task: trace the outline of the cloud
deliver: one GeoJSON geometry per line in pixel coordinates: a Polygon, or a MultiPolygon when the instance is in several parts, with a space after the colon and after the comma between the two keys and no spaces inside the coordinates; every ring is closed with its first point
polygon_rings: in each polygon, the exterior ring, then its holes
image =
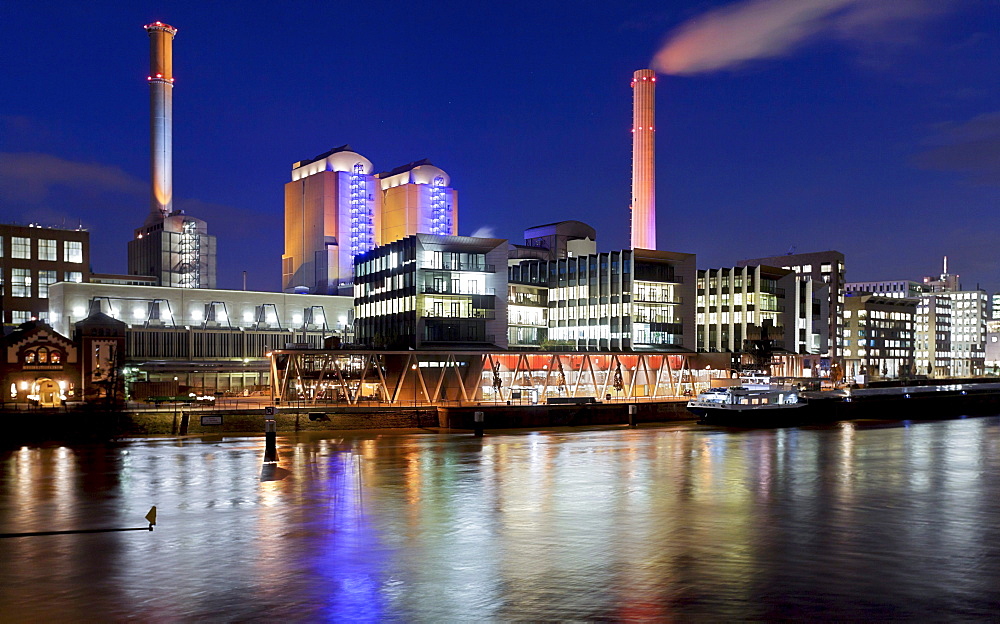
{"type": "Polygon", "coordinates": [[[906,39],[904,26],[922,21],[948,9],[953,0],[746,0],[710,11],[683,24],[672,32],[652,61],[652,68],[664,74],[688,75],[738,68],[753,60],[784,57],[809,42],[825,38],[857,43],[884,42],[899,42],[906,39]]]}
{"type": "Polygon", "coordinates": [[[477,229],[470,235],[471,237],[494,238],[496,237],[495,232],[495,228],[492,226],[482,226],[477,229]]]}
{"type": "Polygon", "coordinates": [[[146,183],[117,167],[95,163],[74,162],[53,155],[37,153],[0,153],[0,200],[37,204],[45,201],[56,187],[65,187],[76,191],[139,194],[147,192],[148,188],[146,183]]]}
{"type": "Polygon", "coordinates": [[[980,115],[963,123],[949,122],[940,126],[938,133],[926,142],[932,147],[914,156],[914,161],[917,166],[924,169],[961,172],[969,175],[975,183],[990,185],[1000,185],[1000,111],[980,115]]]}

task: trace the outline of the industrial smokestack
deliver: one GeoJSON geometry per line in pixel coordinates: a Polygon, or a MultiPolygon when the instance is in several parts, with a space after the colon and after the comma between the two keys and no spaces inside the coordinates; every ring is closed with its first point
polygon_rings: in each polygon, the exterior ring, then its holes
{"type": "Polygon", "coordinates": [[[631,84],[633,91],[633,153],[631,223],[631,248],[656,250],[655,203],[655,92],[656,73],[650,69],[635,70],[631,84]]]}
{"type": "Polygon", "coordinates": [[[147,79],[150,86],[151,140],[151,210],[147,221],[147,225],[163,219],[172,212],[172,92],[174,80],[172,69],[172,42],[177,30],[170,26],[159,21],[144,26],[150,38],[150,73],[147,79]]]}

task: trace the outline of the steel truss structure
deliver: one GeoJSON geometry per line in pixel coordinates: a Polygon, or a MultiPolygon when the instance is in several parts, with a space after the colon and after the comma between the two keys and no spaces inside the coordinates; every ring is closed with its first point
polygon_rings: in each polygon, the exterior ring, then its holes
{"type": "Polygon", "coordinates": [[[299,402],[309,405],[336,403],[351,405],[374,401],[385,404],[451,404],[476,401],[543,401],[550,397],[606,399],[665,399],[695,392],[695,384],[707,385],[710,377],[727,376],[729,371],[692,369],[691,354],[563,352],[383,351],[321,350],[287,349],[270,352],[272,398],[277,404],[299,402]]]}

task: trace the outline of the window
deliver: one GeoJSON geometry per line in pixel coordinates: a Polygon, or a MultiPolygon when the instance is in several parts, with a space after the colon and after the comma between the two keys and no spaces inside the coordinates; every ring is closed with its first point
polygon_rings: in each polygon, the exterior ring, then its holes
{"type": "Polygon", "coordinates": [[[64,261],[75,263],[83,263],[82,242],[76,241],[66,241],[64,244],[64,261]]]}
{"type": "Polygon", "coordinates": [[[31,297],[31,278],[29,269],[12,268],[11,289],[11,297],[31,297]]]}
{"type": "Polygon", "coordinates": [[[22,237],[12,237],[11,253],[11,257],[17,259],[31,259],[31,242],[30,238],[22,237]]]}
{"type": "Polygon", "coordinates": [[[12,313],[12,322],[15,324],[19,324],[27,322],[31,319],[31,311],[14,310],[12,313]]]}
{"type": "Polygon", "coordinates": [[[53,261],[57,260],[57,255],[56,240],[42,239],[38,239],[38,260],[53,261]]]}
{"type": "Polygon", "coordinates": [[[53,270],[43,270],[38,272],[38,298],[48,298],[49,290],[49,286],[57,281],[57,272],[53,270]]]}
{"type": "Polygon", "coordinates": [[[76,271],[65,271],[64,274],[64,281],[69,282],[82,283],[82,272],[76,271]]]}

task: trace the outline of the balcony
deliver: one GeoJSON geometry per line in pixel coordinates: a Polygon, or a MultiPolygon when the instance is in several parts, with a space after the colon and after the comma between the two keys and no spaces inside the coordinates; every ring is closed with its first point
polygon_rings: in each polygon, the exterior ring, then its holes
{"type": "Polygon", "coordinates": [[[468,288],[464,289],[460,288],[456,289],[449,284],[440,285],[430,284],[425,284],[420,292],[424,294],[455,295],[495,295],[495,288],[468,288]]]}
{"type": "Polygon", "coordinates": [[[508,316],[508,324],[511,325],[535,327],[547,327],[548,325],[547,320],[529,316],[527,315],[522,315],[514,314],[508,316]]]}
{"type": "Polygon", "coordinates": [[[494,320],[496,317],[496,310],[473,310],[468,313],[462,313],[449,310],[443,310],[425,309],[422,313],[423,318],[467,319],[477,319],[494,320]]]}
{"type": "Polygon", "coordinates": [[[654,293],[642,292],[637,293],[633,293],[633,301],[643,303],[659,303],[675,305],[680,305],[682,302],[682,298],[678,296],[671,298],[654,293]]]}
{"type": "Polygon", "coordinates": [[[491,273],[495,273],[495,265],[482,263],[467,263],[454,262],[438,265],[434,263],[425,263],[421,264],[421,268],[427,270],[454,271],[480,272],[491,273]]]}

